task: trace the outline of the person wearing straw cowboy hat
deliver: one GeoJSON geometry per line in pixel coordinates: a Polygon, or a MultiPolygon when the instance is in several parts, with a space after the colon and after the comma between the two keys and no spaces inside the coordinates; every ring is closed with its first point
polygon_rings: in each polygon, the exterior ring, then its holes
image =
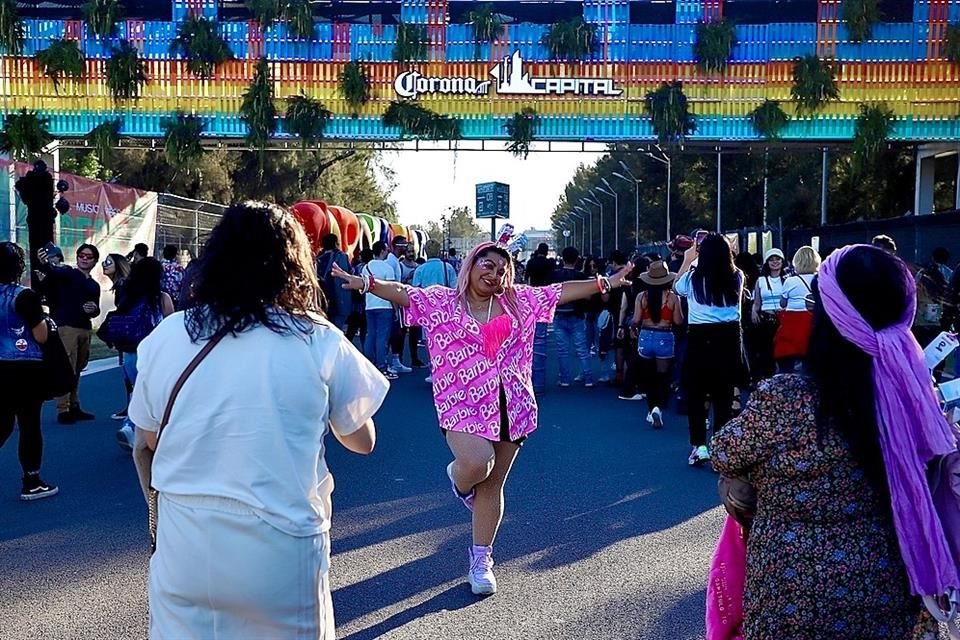
{"type": "Polygon", "coordinates": [[[665,262],[661,260],[651,263],[639,279],[648,287],[639,294],[635,306],[632,327],[639,327],[638,354],[645,364],[653,363],[654,367],[645,367],[650,376],[647,397],[648,410],[647,421],[659,430],[663,425],[662,409],[668,404],[670,392],[670,371],[675,355],[675,344],[674,327],[683,323],[683,315],[680,298],[671,290],[677,275],[670,272],[665,262]]]}

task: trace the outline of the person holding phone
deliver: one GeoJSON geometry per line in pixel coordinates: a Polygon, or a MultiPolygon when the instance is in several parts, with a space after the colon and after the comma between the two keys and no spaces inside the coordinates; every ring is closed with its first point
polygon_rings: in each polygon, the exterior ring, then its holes
{"type": "Polygon", "coordinates": [[[752,371],[755,381],[772,376],[775,372],[775,366],[773,344],[780,322],[781,299],[783,295],[784,285],[787,279],[787,266],[783,252],[777,248],[772,248],[765,253],[760,275],[755,287],[751,319],[755,328],[756,346],[756,355],[752,371]]]}
{"type": "Polygon", "coordinates": [[[744,284],[744,275],[735,267],[731,246],[723,236],[710,232],[687,250],[673,290],[688,301],[688,341],[683,363],[682,384],[687,396],[690,443],[692,447],[688,460],[689,466],[699,466],[711,459],[707,444],[707,413],[706,404],[708,397],[713,410],[714,433],[731,419],[734,388],[744,380],[747,370],[742,341],[740,301],[744,284]]]}

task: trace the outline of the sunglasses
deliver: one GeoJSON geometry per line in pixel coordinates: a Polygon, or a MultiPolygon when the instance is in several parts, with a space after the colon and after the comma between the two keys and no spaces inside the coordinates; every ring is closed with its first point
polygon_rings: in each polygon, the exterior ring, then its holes
{"type": "Polygon", "coordinates": [[[113,266],[114,263],[112,259],[108,258],[101,263],[103,268],[104,267],[108,267],[113,266]]]}
{"type": "Polygon", "coordinates": [[[78,253],[77,255],[77,259],[88,260],[95,260],[96,256],[90,253],[78,253]]]}

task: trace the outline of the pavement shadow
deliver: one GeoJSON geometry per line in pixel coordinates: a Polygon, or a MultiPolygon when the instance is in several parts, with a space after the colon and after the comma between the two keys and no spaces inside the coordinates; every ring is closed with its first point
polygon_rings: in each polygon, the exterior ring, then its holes
{"type": "MultiPolygon", "coordinates": [[[[446,611],[456,611],[482,602],[471,593],[469,587],[465,584],[457,584],[418,605],[397,613],[378,624],[342,637],[341,640],[374,640],[381,637],[387,633],[430,614],[446,611]]],[[[337,610],[337,620],[340,621],[341,616],[337,610]]]]}
{"type": "Polygon", "coordinates": [[[663,612],[653,626],[644,629],[642,635],[633,636],[639,639],[655,639],[668,638],[672,640],[698,640],[703,638],[705,633],[705,605],[706,593],[705,589],[692,593],[675,602],[663,612]]]}

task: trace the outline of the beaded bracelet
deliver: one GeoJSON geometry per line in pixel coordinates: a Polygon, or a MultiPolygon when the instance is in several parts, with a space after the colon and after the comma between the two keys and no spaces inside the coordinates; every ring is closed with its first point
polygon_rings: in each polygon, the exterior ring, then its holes
{"type": "Polygon", "coordinates": [[[602,276],[598,275],[596,281],[598,289],[601,294],[608,294],[612,290],[612,286],[610,282],[609,278],[602,276]]]}

